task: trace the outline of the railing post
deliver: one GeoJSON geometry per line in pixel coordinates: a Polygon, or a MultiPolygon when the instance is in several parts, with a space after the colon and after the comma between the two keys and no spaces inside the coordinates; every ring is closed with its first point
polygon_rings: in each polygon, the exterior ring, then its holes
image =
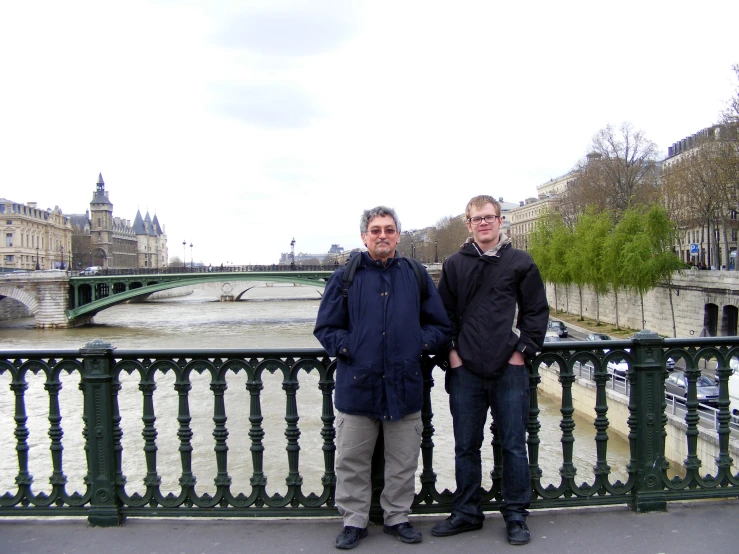
{"type": "Polygon", "coordinates": [[[84,415],[87,431],[88,469],[88,481],[91,488],[90,507],[88,515],[89,525],[107,527],[120,525],[124,520],[116,494],[115,481],[115,456],[113,431],[112,372],[113,361],[112,354],[115,349],[110,343],[95,339],[79,351],[83,359],[82,386],[84,393],[84,415]]]}
{"type": "Polygon", "coordinates": [[[631,386],[629,412],[630,441],[632,465],[631,470],[636,472],[636,484],[631,501],[631,509],[638,512],[666,511],[666,498],[663,485],[663,476],[665,469],[664,449],[667,423],[664,382],[666,371],[662,351],[663,339],[653,331],[643,330],[633,335],[632,362],[632,369],[629,373],[629,381],[631,386]]]}

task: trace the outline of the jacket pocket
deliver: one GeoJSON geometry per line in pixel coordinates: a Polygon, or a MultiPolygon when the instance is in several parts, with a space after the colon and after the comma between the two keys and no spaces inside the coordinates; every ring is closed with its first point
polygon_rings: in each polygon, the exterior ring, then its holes
{"type": "Polygon", "coordinates": [[[374,386],[374,381],[371,370],[371,366],[368,363],[361,366],[346,365],[337,373],[336,396],[336,405],[339,410],[343,410],[349,413],[358,412],[373,412],[375,403],[374,386]]]}

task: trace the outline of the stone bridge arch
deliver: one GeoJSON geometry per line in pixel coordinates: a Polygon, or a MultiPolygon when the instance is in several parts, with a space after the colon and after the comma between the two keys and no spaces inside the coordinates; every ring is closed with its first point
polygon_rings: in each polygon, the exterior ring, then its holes
{"type": "Polygon", "coordinates": [[[39,308],[38,301],[35,295],[24,289],[5,285],[1,285],[0,288],[0,297],[4,297],[11,298],[21,303],[26,306],[32,315],[36,316],[39,308]]]}

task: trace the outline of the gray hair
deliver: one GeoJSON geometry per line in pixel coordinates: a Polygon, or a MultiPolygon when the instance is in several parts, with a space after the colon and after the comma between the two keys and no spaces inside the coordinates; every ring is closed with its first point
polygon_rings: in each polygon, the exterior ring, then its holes
{"type": "Polygon", "coordinates": [[[377,217],[389,216],[393,218],[398,234],[401,232],[401,226],[400,221],[393,209],[386,206],[377,206],[377,207],[364,211],[360,220],[360,233],[367,233],[370,222],[377,217]]]}

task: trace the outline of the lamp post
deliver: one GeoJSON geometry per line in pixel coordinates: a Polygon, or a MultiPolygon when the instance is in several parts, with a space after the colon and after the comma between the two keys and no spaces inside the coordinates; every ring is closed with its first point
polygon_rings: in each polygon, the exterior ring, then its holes
{"type": "Polygon", "coordinates": [[[414,241],[411,241],[411,258],[415,259],[415,246],[414,241]]]}
{"type": "Polygon", "coordinates": [[[434,262],[437,263],[439,262],[438,257],[438,241],[435,240],[435,255],[434,262]]]}
{"type": "Polygon", "coordinates": [[[183,240],[183,268],[186,267],[186,242],[187,241],[183,240]]]}
{"type": "Polygon", "coordinates": [[[194,244],[190,243],[191,253],[191,269],[195,268],[194,267],[193,250],[193,245],[194,244]]]}
{"type": "Polygon", "coordinates": [[[37,245],[36,250],[36,265],[35,269],[38,270],[40,270],[39,257],[39,248],[37,245]]]}

